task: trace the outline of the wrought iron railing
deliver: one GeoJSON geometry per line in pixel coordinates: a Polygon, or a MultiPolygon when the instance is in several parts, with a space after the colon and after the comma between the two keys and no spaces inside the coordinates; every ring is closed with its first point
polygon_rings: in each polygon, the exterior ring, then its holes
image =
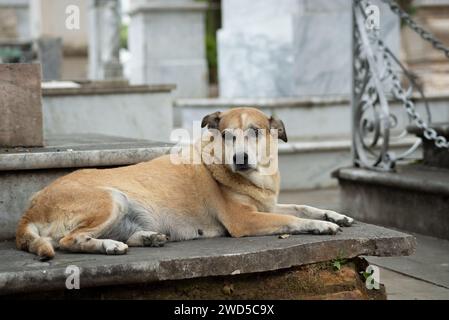
{"type": "MultiPolygon", "coordinates": [[[[414,124],[423,130],[424,138],[433,141],[438,148],[445,148],[449,150],[449,143],[444,136],[439,136],[435,130],[430,127],[431,117],[428,105],[422,90],[416,83],[415,79],[383,41],[379,29],[375,26],[367,25],[369,10],[374,7],[367,0],[353,0],[353,62],[352,107],[353,155],[355,165],[364,168],[386,171],[393,170],[397,161],[407,158],[411,154],[420,146],[422,140],[417,140],[408,150],[398,155],[391,151],[390,145],[392,140],[399,140],[407,134],[405,129],[398,128],[398,119],[391,110],[391,103],[395,101],[402,105],[407,115],[408,122],[414,124]],[[418,94],[424,103],[425,109],[425,119],[418,113],[412,94],[418,94]]],[[[449,58],[449,49],[431,34],[421,27],[392,0],[381,0],[409,27],[417,33],[426,41],[430,42],[434,48],[441,51],[449,58]]]]}

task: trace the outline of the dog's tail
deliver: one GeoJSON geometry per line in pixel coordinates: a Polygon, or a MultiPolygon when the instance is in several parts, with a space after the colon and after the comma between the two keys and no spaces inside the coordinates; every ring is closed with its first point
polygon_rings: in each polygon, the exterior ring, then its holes
{"type": "Polygon", "coordinates": [[[43,260],[48,260],[53,258],[55,254],[54,248],[52,244],[51,238],[45,237],[41,237],[38,229],[36,225],[32,222],[28,221],[26,213],[19,222],[16,233],[16,244],[17,248],[26,251],[33,253],[39,256],[43,260]]]}

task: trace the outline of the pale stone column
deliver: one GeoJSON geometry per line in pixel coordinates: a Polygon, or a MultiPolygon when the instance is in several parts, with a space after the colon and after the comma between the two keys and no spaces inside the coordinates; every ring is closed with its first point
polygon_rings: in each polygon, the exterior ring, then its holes
{"type": "Polygon", "coordinates": [[[120,44],[120,31],[121,17],[120,4],[118,0],[90,0],[89,5],[89,24],[90,28],[89,39],[89,78],[93,80],[120,79],[124,76],[119,56],[120,44]]]}
{"type": "Polygon", "coordinates": [[[169,83],[176,84],[177,88],[174,93],[175,97],[195,98],[208,97],[208,73],[205,48],[205,12],[207,8],[207,3],[190,0],[146,0],[136,1],[132,0],[130,9],[129,46],[132,57],[130,62],[131,84],[148,84],[169,83]]]}

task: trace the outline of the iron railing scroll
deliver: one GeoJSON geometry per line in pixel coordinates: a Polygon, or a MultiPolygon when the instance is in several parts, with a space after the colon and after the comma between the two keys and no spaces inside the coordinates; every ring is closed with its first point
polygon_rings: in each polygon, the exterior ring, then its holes
{"type": "MultiPolygon", "coordinates": [[[[404,152],[397,155],[391,151],[390,145],[392,140],[399,140],[407,134],[405,129],[398,128],[398,120],[391,110],[391,103],[394,101],[402,105],[407,116],[408,121],[423,129],[424,137],[433,141],[438,148],[449,148],[449,143],[444,136],[439,136],[435,130],[430,127],[431,117],[428,105],[422,90],[416,83],[415,77],[402,65],[400,61],[388,47],[381,38],[379,29],[367,24],[369,9],[373,6],[366,0],[353,0],[353,37],[352,56],[353,66],[352,89],[352,112],[353,156],[355,165],[364,168],[385,171],[392,171],[398,161],[406,158],[420,146],[422,140],[418,140],[404,152]],[[417,93],[424,102],[425,110],[425,119],[418,112],[412,96],[417,93]]],[[[431,34],[418,25],[411,17],[398,6],[394,0],[382,0],[406,25],[416,32],[426,41],[430,42],[435,49],[440,50],[449,58],[449,49],[431,34]]]]}

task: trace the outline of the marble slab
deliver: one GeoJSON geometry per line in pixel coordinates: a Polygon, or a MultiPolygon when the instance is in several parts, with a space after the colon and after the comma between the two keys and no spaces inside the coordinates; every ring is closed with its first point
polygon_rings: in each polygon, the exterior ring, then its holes
{"type": "MultiPolygon", "coordinates": [[[[351,88],[351,45],[352,41],[351,20],[351,2],[346,0],[290,0],[286,1],[266,0],[256,2],[248,0],[223,0],[223,27],[218,33],[218,49],[220,98],[264,98],[297,97],[311,95],[349,95],[351,88]]],[[[380,7],[380,33],[394,53],[399,53],[399,19],[379,0],[373,0],[372,3],[380,7]]]]}

